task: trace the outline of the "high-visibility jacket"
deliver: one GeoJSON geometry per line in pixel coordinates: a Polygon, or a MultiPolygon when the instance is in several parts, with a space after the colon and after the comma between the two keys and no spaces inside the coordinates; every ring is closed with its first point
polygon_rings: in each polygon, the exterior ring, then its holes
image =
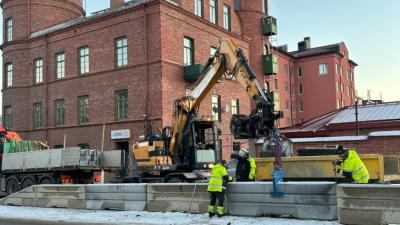
{"type": "Polygon", "coordinates": [[[239,181],[250,181],[254,180],[256,169],[256,164],[255,160],[251,157],[247,157],[249,158],[239,158],[238,161],[236,169],[236,180],[239,181]]]}
{"type": "Polygon", "coordinates": [[[341,168],[342,168],[342,175],[344,171],[345,172],[349,172],[352,173],[352,177],[355,183],[368,183],[369,179],[369,174],[367,169],[358,155],[355,150],[349,150],[349,154],[347,158],[343,161],[341,168]]]}
{"type": "Polygon", "coordinates": [[[207,190],[213,192],[223,192],[221,191],[226,188],[223,186],[224,180],[228,175],[227,170],[224,166],[219,163],[213,167],[212,171],[212,175],[209,181],[208,188],[207,190]]]}

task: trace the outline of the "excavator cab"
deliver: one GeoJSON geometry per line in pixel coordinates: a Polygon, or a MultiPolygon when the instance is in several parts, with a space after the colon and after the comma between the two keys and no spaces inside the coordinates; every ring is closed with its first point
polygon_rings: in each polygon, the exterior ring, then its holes
{"type": "Polygon", "coordinates": [[[192,128],[191,130],[192,144],[193,151],[191,151],[192,155],[193,162],[194,170],[209,169],[213,167],[216,161],[217,153],[216,155],[217,149],[217,142],[215,128],[213,121],[199,120],[193,120],[195,121],[191,124],[192,128]]]}

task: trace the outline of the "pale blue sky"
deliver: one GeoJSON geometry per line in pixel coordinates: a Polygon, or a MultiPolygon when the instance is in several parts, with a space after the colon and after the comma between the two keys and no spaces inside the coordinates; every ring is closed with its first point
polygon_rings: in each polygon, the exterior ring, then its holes
{"type": "MultiPolygon", "coordinates": [[[[345,42],[349,50],[350,58],[359,64],[355,72],[356,80],[356,86],[359,96],[366,98],[367,90],[371,90],[371,97],[379,100],[381,92],[384,101],[393,101],[400,100],[400,71],[398,67],[400,63],[400,0],[303,0],[269,0],[269,13],[278,19],[278,29],[277,44],[289,44],[289,50],[296,50],[297,44],[303,37],[310,36],[313,47],[341,42],[345,42]]],[[[109,7],[109,0],[87,0],[86,6],[88,14],[109,7]]]]}

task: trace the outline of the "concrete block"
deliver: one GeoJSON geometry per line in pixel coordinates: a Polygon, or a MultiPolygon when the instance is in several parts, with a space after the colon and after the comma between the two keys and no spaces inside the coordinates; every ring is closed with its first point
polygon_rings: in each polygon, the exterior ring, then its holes
{"type": "Polygon", "coordinates": [[[146,201],[147,199],[146,193],[106,193],[102,192],[104,193],[86,193],[86,199],[91,200],[115,200],[134,201],[146,201]]]}
{"type": "Polygon", "coordinates": [[[85,186],[83,185],[37,185],[39,186],[35,186],[37,192],[67,192],[84,193],[85,191],[85,186]]]}
{"type": "Polygon", "coordinates": [[[229,195],[229,202],[248,203],[262,203],[291,204],[295,204],[318,205],[336,205],[337,199],[336,201],[336,196],[332,195],[295,195],[287,194],[282,198],[277,198],[271,197],[270,193],[258,194],[238,194],[234,193],[229,195]]]}
{"type": "Polygon", "coordinates": [[[109,193],[113,192],[126,193],[146,193],[147,189],[146,188],[146,184],[95,184],[91,185],[87,185],[85,190],[89,193],[109,193]]]}
{"type": "MultiPolygon", "coordinates": [[[[190,201],[192,197],[192,193],[148,193],[147,196],[147,200],[158,201],[190,201]]],[[[193,201],[205,201],[209,200],[209,198],[210,194],[207,192],[199,192],[195,191],[197,192],[193,195],[193,201]]]]}
{"type": "MultiPolygon", "coordinates": [[[[281,190],[287,194],[296,194],[325,195],[336,195],[336,182],[283,182],[280,186],[281,190]]],[[[237,182],[233,183],[230,183],[228,187],[230,193],[269,193],[273,192],[273,186],[272,182],[237,182]]]]}
{"type": "Polygon", "coordinates": [[[146,201],[127,201],[107,200],[87,200],[86,203],[86,209],[95,210],[116,210],[135,211],[144,211],[146,208],[146,201]]]}
{"type": "Polygon", "coordinates": [[[64,199],[36,199],[36,201],[34,203],[34,207],[53,208],[59,208],[78,209],[85,209],[85,202],[84,200],[64,199]]]}
{"type": "Polygon", "coordinates": [[[337,206],[340,208],[354,209],[373,210],[380,210],[384,211],[391,210],[400,212],[400,200],[398,197],[397,200],[384,199],[362,198],[338,198],[337,202],[337,206]]]}
{"type": "Polygon", "coordinates": [[[400,156],[396,155],[386,155],[388,156],[384,156],[384,169],[385,175],[396,175],[400,174],[400,156]]]}
{"type": "MultiPolygon", "coordinates": [[[[148,184],[147,187],[147,193],[192,193],[194,189],[195,185],[196,184],[148,184]]],[[[202,184],[197,184],[196,191],[197,192],[207,192],[207,190],[208,184],[202,184]]]]}
{"type": "Polygon", "coordinates": [[[337,206],[306,205],[300,204],[282,204],[260,203],[238,203],[230,202],[229,204],[230,208],[229,213],[236,216],[255,216],[274,215],[278,215],[282,216],[285,215],[289,215],[301,219],[331,220],[337,220],[337,206]]]}
{"type": "Polygon", "coordinates": [[[389,224],[391,223],[398,224],[400,220],[400,214],[395,215],[393,214],[391,215],[392,219],[392,222],[383,222],[386,220],[385,217],[385,212],[381,210],[373,210],[347,209],[339,208],[338,211],[339,217],[339,221],[341,224],[358,225],[372,225],[389,224]],[[398,220],[393,220],[393,219],[397,219],[398,220]]]}
{"type": "Polygon", "coordinates": [[[0,204],[3,205],[23,206],[25,206],[32,207],[34,204],[34,199],[24,198],[13,197],[10,197],[2,199],[0,204]]]}
{"type": "Polygon", "coordinates": [[[85,200],[85,193],[75,192],[38,192],[29,194],[35,198],[50,199],[64,199],[81,200],[85,200]]]}
{"type": "Polygon", "coordinates": [[[353,198],[357,197],[364,198],[379,198],[396,199],[400,199],[400,185],[396,184],[339,184],[337,187],[337,196],[340,198],[344,198],[348,197],[353,198]]]}
{"type": "MultiPolygon", "coordinates": [[[[150,200],[152,201],[147,201],[147,210],[151,212],[187,212],[189,209],[190,200],[185,202],[179,201],[156,201],[150,200]]],[[[191,205],[190,210],[192,213],[207,213],[209,201],[193,201],[191,205]]]]}

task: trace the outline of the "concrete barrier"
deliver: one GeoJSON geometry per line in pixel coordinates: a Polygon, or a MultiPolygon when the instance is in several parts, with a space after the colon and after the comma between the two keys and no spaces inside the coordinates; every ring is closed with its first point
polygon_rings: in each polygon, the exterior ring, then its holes
{"type": "Polygon", "coordinates": [[[147,195],[146,184],[106,184],[102,185],[86,185],[86,209],[90,209],[101,210],[109,209],[129,211],[143,211],[146,209],[147,199],[147,195]]]}
{"type": "Polygon", "coordinates": [[[272,182],[257,182],[255,183],[235,183],[229,184],[229,193],[228,197],[230,210],[230,215],[247,216],[280,215],[280,216],[287,215],[302,219],[337,220],[336,193],[335,188],[336,184],[332,182],[287,182],[281,184],[281,189],[284,193],[284,198],[275,198],[270,196],[273,190],[273,186],[272,182]]]}
{"type": "Polygon", "coordinates": [[[341,184],[337,186],[338,208],[339,222],[344,224],[365,225],[388,224],[400,224],[400,185],[372,184],[357,185],[355,184],[341,184]]]}
{"type": "Polygon", "coordinates": [[[80,185],[41,185],[39,186],[32,186],[19,192],[9,196],[1,200],[0,203],[6,205],[15,205],[37,207],[58,208],[85,209],[85,190],[84,186],[80,185]]]}
{"type": "MultiPolygon", "coordinates": [[[[189,207],[192,196],[195,186],[195,184],[180,184],[147,184],[147,207],[148,211],[159,212],[185,212],[189,211],[189,207]]],[[[196,188],[191,206],[190,207],[190,212],[195,213],[206,213],[209,202],[209,194],[207,191],[207,184],[199,183],[196,188]]]]}

